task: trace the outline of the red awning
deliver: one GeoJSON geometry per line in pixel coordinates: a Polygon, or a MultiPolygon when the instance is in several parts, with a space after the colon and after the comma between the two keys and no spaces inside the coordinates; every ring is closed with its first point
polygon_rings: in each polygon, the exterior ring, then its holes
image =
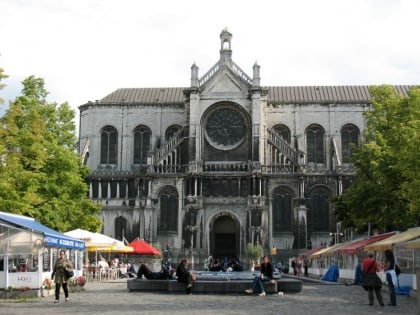
{"type": "Polygon", "coordinates": [[[146,255],[150,255],[161,256],[161,252],[143,240],[138,239],[134,239],[129,245],[131,248],[132,246],[134,250],[128,254],[146,255]]]}
{"type": "Polygon", "coordinates": [[[385,239],[394,235],[396,233],[394,232],[389,232],[391,233],[387,233],[373,236],[368,239],[360,240],[349,244],[337,250],[339,254],[356,254],[358,250],[369,244],[385,239]]]}

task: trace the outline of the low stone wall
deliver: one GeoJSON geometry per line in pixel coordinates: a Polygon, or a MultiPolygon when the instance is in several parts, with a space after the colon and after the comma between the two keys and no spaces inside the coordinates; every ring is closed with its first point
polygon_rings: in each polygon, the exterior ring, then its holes
{"type": "Polygon", "coordinates": [[[17,299],[34,298],[40,296],[40,290],[34,289],[24,290],[16,289],[14,290],[6,290],[0,291],[0,298],[5,299],[17,299]]]}

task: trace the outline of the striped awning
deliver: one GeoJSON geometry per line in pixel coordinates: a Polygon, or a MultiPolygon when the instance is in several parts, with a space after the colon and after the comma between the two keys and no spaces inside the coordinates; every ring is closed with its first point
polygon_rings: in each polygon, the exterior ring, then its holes
{"type": "Polygon", "coordinates": [[[367,239],[359,240],[353,242],[339,249],[338,248],[338,253],[341,254],[355,254],[361,249],[370,244],[377,242],[395,235],[395,232],[390,232],[392,233],[387,233],[373,236],[367,239]]]}
{"type": "Polygon", "coordinates": [[[396,234],[395,235],[385,239],[368,245],[364,247],[365,252],[366,251],[384,251],[388,249],[392,250],[394,245],[397,244],[415,239],[419,237],[420,237],[420,227],[415,227],[417,228],[408,229],[407,231],[396,234]]]}

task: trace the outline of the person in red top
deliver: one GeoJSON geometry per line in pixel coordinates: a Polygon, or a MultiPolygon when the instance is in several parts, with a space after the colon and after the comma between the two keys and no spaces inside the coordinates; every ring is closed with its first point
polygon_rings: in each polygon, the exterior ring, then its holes
{"type": "Polygon", "coordinates": [[[374,256],[373,252],[368,252],[367,258],[363,260],[362,267],[362,271],[364,276],[363,287],[368,290],[369,305],[374,305],[374,298],[373,291],[374,291],[379,304],[382,306],[384,306],[383,298],[381,293],[381,289],[382,283],[380,279],[376,273],[379,269],[379,266],[375,259],[373,258],[374,256]]]}

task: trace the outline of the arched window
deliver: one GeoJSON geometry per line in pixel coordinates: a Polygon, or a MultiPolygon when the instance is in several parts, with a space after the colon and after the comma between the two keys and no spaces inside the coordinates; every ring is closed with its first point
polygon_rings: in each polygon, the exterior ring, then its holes
{"type": "Polygon", "coordinates": [[[165,133],[165,140],[169,140],[173,135],[179,131],[182,127],[177,125],[173,125],[169,127],[168,127],[165,133]]]}
{"type": "Polygon", "coordinates": [[[292,190],[286,187],[279,187],[274,190],[272,198],[273,198],[273,205],[272,209],[273,213],[273,233],[286,232],[292,232],[292,200],[294,195],[292,190]]]}
{"type": "Polygon", "coordinates": [[[176,189],[172,187],[167,187],[161,192],[160,197],[160,230],[169,232],[177,232],[178,220],[178,195],[176,189]]]}
{"type": "Polygon", "coordinates": [[[308,232],[329,232],[330,228],[330,204],[329,200],[331,193],[327,188],[323,187],[318,187],[313,190],[309,195],[308,225],[308,232]]]}
{"type": "Polygon", "coordinates": [[[151,132],[149,128],[145,126],[139,126],[134,129],[134,138],[133,163],[136,164],[147,164],[147,155],[150,149],[151,136],[151,132]]]}
{"type": "Polygon", "coordinates": [[[350,158],[353,152],[353,146],[357,146],[360,133],[358,128],[351,124],[349,124],[342,127],[341,132],[341,139],[342,155],[342,159],[343,163],[350,163],[350,158]]]}
{"type": "Polygon", "coordinates": [[[101,136],[101,151],[100,164],[117,164],[118,139],[118,135],[117,130],[111,126],[107,126],[102,129],[101,136]]]}
{"type": "Polygon", "coordinates": [[[276,133],[284,140],[288,143],[290,144],[291,142],[291,136],[290,129],[286,126],[282,124],[278,124],[273,127],[274,132],[276,133]]]}
{"type": "Polygon", "coordinates": [[[115,219],[115,238],[118,240],[123,240],[123,237],[125,237],[126,233],[127,220],[124,217],[120,216],[115,219]]]}
{"type": "Polygon", "coordinates": [[[306,135],[307,161],[314,163],[325,163],[324,144],[324,132],[323,128],[317,125],[313,125],[307,128],[306,135]]]}

